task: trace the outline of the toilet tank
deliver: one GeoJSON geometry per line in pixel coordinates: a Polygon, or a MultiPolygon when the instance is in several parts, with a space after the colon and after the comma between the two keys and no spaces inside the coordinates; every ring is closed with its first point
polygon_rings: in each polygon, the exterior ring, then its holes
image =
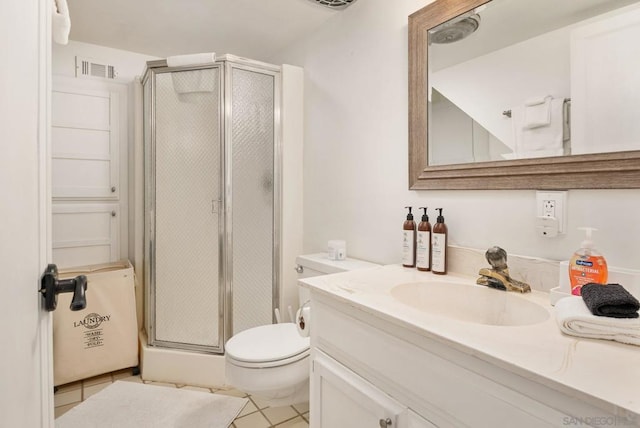
{"type": "MultiPolygon", "coordinates": [[[[343,272],[361,269],[377,267],[381,265],[365,261],[351,258],[343,260],[330,260],[327,253],[314,253],[316,254],[301,255],[296,258],[298,279],[343,272]]],[[[308,288],[298,287],[300,304],[304,304],[310,297],[308,288]]]]}

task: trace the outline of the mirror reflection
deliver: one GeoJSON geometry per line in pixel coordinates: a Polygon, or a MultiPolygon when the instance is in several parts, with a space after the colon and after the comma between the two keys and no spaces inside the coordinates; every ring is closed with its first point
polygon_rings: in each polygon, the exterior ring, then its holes
{"type": "Polygon", "coordinates": [[[430,30],[428,36],[428,165],[439,165],[640,150],[640,13],[640,2],[635,0],[494,0],[430,30]]]}

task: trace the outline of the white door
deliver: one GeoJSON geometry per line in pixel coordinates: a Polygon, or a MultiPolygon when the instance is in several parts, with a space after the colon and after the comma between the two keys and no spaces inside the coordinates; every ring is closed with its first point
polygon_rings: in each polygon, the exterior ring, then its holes
{"type": "Polygon", "coordinates": [[[371,428],[375,427],[390,428],[407,428],[407,408],[402,405],[368,382],[344,366],[319,351],[315,351],[311,380],[311,399],[310,424],[315,427],[322,428],[346,427],[353,428],[371,428]]]}
{"type": "Polygon", "coordinates": [[[640,125],[637,100],[640,96],[640,76],[637,71],[640,66],[640,44],[636,43],[640,35],[640,6],[636,4],[613,12],[574,29],[571,34],[571,154],[599,153],[637,150],[637,143],[640,138],[640,125]]]}
{"type": "Polygon", "coordinates": [[[46,266],[49,256],[48,233],[50,217],[48,186],[48,151],[49,117],[48,96],[50,77],[50,0],[3,1],[3,10],[0,16],[0,50],[2,57],[0,76],[0,253],[2,304],[0,316],[0,427],[53,427],[53,394],[50,314],[42,309],[39,288],[40,276],[46,266]]]}

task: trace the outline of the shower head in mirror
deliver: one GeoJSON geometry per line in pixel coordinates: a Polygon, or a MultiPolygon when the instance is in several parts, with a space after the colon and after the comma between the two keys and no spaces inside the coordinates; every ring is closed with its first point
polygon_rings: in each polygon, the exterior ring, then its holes
{"type": "Polygon", "coordinates": [[[478,29],[480,25],[480,15],[474,13],[466,16],[464,15],[458,18],[440,25],[429,32],[429,42],[439,44],[447,44],[459,41],[467,37],[478,29]]]}
{"type": "Polygon", "coordinates": [[[322,5],[332,9],[343,9],[347,7],[351,4],[355,2],[357,0],[311,0],[311,1],[320,5],[322,5]]]}

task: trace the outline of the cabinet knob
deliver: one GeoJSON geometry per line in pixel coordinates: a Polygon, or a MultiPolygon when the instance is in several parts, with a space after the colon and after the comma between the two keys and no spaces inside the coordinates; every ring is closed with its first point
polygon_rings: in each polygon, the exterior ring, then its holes
{"type": "Polygon", "coordinates": [[[381,419],[379,420],[379,424],[380,428],[386,428],[391,426],[392,424],[392,420],[389,418],[385,419],[381,419]]]}
{"type": "Polygon", "coordinates": [[[300,274],[304,272],[304,270],[303,266],[299,265],[298,265],[294,268],[296,272],[300,274]]]}
{"type": "Polygon", "coordinates": [[[111,190],[112,193],[115,193],[116,191],[116,187],[114,186],[112,186],[110,190],[111,190]]]}
{"type": "Polygon", "coordinates": [[[111,215],[112,217],[116,217],[117,214],[115,210],[113,211],[111,211],[111,215]]]}

